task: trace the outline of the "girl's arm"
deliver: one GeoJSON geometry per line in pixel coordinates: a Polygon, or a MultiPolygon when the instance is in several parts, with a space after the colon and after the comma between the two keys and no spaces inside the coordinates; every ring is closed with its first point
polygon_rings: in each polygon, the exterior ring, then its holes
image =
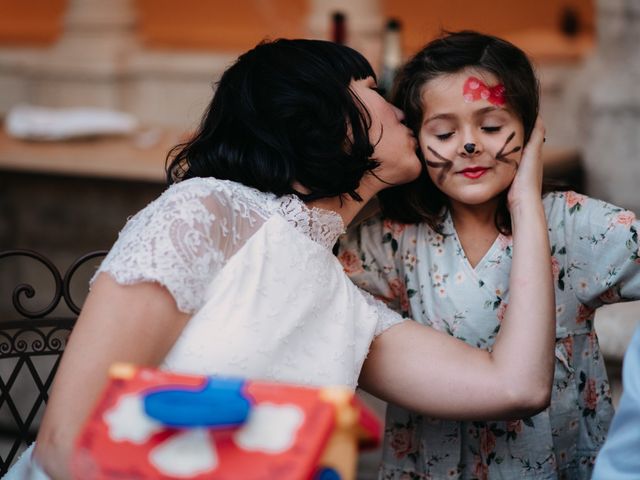
{"type": "Polygon", "coordinates": [[[385,331],[373,343],[360,378],[361,387],[375,395],[409,409],[438,417],[461,420],[505,419],[529,415],[545,408],[549,402],[554,368],[555,314],[549,244],[545,216],[541,200],[541,149],[545,128],[538,122],[524,153],[519,170],[509,193],[509,200],[513,229],[513,263],[510,280],[511,300],[492,351],[479,350],[445,334],[411,321],[404,322],[385,331]]]}
{"type": "Polygon", "coordinates": [[[191,316],[179,311],[171,294],[159,284],[146,282],[132,285],[120,285],[109,275],[101,273],[94,283],[75,326],[57,373],[45,414],[38,434],[34,456],[37,463],[54,479],[70,479],[69,464],[75,439],[83,422],[89,414],[107,380],[108,369],[115,362],[128,362],[140,365],[157,366],[167,354],[191,316]]]}

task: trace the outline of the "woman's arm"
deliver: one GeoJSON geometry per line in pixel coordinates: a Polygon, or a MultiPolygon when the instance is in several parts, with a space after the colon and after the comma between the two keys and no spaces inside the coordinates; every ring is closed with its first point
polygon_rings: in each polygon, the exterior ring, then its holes
{"type": "Polygon", "coordinates": [[[101,265],[96,279],[86,300],[60,364],[38,437],[34,456],[54,478],[68,478],[68,464],[76,435],[106,382],[108,369],[114,362],[126,362],[150,366],[159,365],[176,341],[192,314],[200,308],[210,281],[242,243],[234,234],[241,232],[245,240],[262,224],[251,216],[241,218],[233,213],[241,208],[243,199],[238,194],[234,197],[224,184],[192,179],[171,186],[161,196],[130,219],[120,233],[118,239],[101,265]]]}
{"type": "Polygon", "coordinates": [[[94,283],[73,331],[56,375],[47,409],[40,428],[34,454],[35,459],[53,479],[70,479],[69,464],[75,439],[82,424],[89,414],[106,382],[108,369],[115,362],[129,362],[141,365],[157,366],[167,354],[191,316],[179,311],[171,294],[157,283],[148,282],[125,286],[117,283],[109,274],[101,273],[94,283]]]}
{"type": "Polygon", "coordinates": [[[361,386],[375,395],[409,409],[444,418],[481,420],[519,417],[532,414],[546,407],[549,401],[554,368],[555,314],[549,244],[545,216],[541,200],[542,167],[540,157],[544,128],[539,122],[523,155],[521,164],[509,194],[513,233],[513,262],[510,280],[511,299],[492,351],[479,350],[445,334],[413,322],[405,322],[387,330],[374,341],[360,377],[361,386]]]}

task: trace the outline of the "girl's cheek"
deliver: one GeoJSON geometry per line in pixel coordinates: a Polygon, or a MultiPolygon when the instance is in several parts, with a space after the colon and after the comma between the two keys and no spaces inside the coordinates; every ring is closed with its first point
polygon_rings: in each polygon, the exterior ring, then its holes
{"type": "Polygon", "coordinates": [[[440,170],[429,167],[427,167],[427,173],[432,182],[436,187],[440,188],[440,170]]]}
{"type": "Polygon", "coordinates": [[[418,139],[419,145],[422,152],[427,152],[427,147],[428,143],[425,135],[421,132],[419,133],[418,139]]]}

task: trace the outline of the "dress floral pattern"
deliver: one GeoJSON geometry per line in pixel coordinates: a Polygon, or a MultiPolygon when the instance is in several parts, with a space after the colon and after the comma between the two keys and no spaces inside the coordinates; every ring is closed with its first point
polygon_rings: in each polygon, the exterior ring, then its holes
{"type": "MultiPolygon", "coordinates": [[[[595,457],[605,438],[613,412],[607,376],[593,325],[595,309],[602,304],[640,299],[640,253],[638,249],[638,224],[633,213],[573,192],[556,192],[545,195],[544,202],[549,228],[556,300],[557,329],[555,374],[550,407],[537,415],[512,421],[460,422],[432,419],[389,404],[387,411],[384,450],[380,474],[381,479],[483,479],[492,478],[581,479],[590,478],[595,457]]],[[[382,299],[404,316],[434,327],[479,348],[491,348],[509,301],[509,275],[512,259],[512,237],[500,235],[476,267],[471,267],[460,244],[451,217],[446,216],[441,233],[436,233],[425,224],[403,225],[379,218],[368,220],[341,238],[337,254],[347,273],[355,283],[382,299]]]]}

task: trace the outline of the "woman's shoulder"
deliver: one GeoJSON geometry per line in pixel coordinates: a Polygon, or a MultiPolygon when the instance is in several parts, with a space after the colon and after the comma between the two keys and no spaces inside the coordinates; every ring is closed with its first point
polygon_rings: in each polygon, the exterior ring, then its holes
{"type": "Polygon", "coordinates": [[[131,234],[160,235],[165,231],[175,228],[178,224],[184,229],[210,229],[215,223],[222,228],[231,228],[243,219],[247,219],[252,224],[258,219],[266,220],[273,212],[273,195],[259,191],[236,182],[211,178],[192,178],[172,184],[156,199],[130,218],[118,236],[131,234]]]}
{"type": "Polygon", "coordinates": [[[170,185],[155,202],[148,206],[154,209],[174,209],[190,211],[203,208],[211,212],[215,212],[219,215],[224,212],[249,214],[254,213],[266,218],[273,211],[275,198],[274,194],[261,191],[234,181],[219,179],[211,177],[198,177],[184,180],[170,185]]]}
{"type": "Polygon", "coordinates": [[[254,188],[235,181],[210,177],[197,177],[184,180],[173,184],[168,187],[163,194],[163,197],[179,197],[200,198],[213,195],[219,198],[229,200],[237,200],[252,201],[258,204],[273,201],[275,195],[271,193],[261,191],[254,188]]]}

